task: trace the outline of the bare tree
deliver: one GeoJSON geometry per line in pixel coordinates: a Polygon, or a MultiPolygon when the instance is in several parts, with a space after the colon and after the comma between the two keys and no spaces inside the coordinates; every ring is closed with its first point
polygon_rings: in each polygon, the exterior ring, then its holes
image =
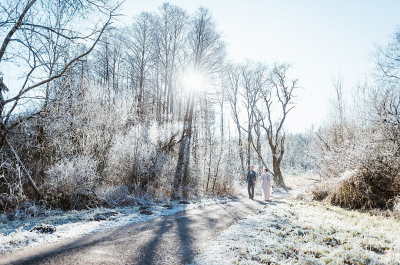
{"type": "Polygon", "coordinates": [[[343,90],[343,77],[339,75],[338,76],[333,78],[334,94],[330,100],[330,102],[333,108],[332,109],[331,117],[334,119],[335,129],[335,141],[339,142],[337,141],[343,142],[344,136],[345,117],[346,113],[345,112],[346,108],[344,99],[343,90]]]}
{"type": "Polygon", "coordinates": [[[152,33],[154,29],[154,24],[152,14],[144,12],[135,18],[133,24],[128,30],[128,38],[129,40],[127,44],[129,50],[127,58],[128,62],[133,70],[131,78],[134,78],[136,82],[137,106],[139,114],[142,114],[144,110],[143,104],[145,87],[147,79],[149,78],[149,72],[154,62],[154,43],[153,39],[154,37],[152,33]]]}
{"type": "MultiPolygon", "coordinates": [[[[207,79],[212,75],[221,70],[221,64],[224,60],[225,54],[225,46],[221,39],[220,34],[216,31],[215,24],[208,9],[203,8],[199,8],[195,15],[191,25],[191,29],[188,37],[190,65],[189,66],[194,73],[201,74],[207,79]]],[[[191,145],[193,114],[196,98],[196,92],[192,89],[189,94],[186,104],[182,136],[182,140],[179,147],[178,160],[175,174],[174,185],[174,190],[177,194],[182,183],[183,189],[182,195],[186,198],[188,194],[187,191],[187,185],[189,181],[189,172],[191,145]]]]}
{"type": "Polygon", "coordinates": [[[388,135],[386,137],[399,146],[400,136],[400,75],[400,30],[397,30],[388,44],[384,46],[377,46],[374,55],[374,59],[376,66],[375,76],[377,80],[377,84],[375,88],[370,88],[370,95],[373,111],[377,117],[375,117],[379,124],[383,124],[387,129],[386,131],[388,135]]]}
{"type": "MultiPolygon", "coordinates": [[[[255,117],[256,113],[256,107],[261,95],[262,90],[265,85],[267,81],[267,66],[260,64],[255,64],[249,62],[241,67],[242,84],[243,90],[241,93],[242,99],[243,97],[242,103],[246,110],[247,116],[247,120],[248,124],[246,129],[243,129],[247,132],[248,136],[246,148],[247,152],[247,156],[246,165],[248,169],[250,167],[251,159],[251,147],[253,143],[252,131],[257,122],[255,117]]],[[[257,145],[254,149],[259,150],[257,145]]]]}
{"type": "MultiPolygon", "coordinates": [[[[0,53],[0,69],[13,69],[2,74],[8,78],[3,80],[0,101],[1,118],[0,125],[1,132],[0,147],[7,141],[7,136],[15,126],[37,114],[42,110],[32,107],[37,102],[33,102],[29,99],[33,97],[37,101],[46,96],[39,96],[44,87],[49,88],[48,84],[63,76],[71,66],[90,53],[95,47],[106,28],[110,25],[115,9],[110,7],[107,0],[83,1],[53,1],[35,0],[23,1],[9,0],[0,4],[0,37],[4,38],[1,44],[0,53]],[[101,25],[90,31],[79,28],[83,18],[93,18],[96,14],[101,16],[100,20],[96,16],[94,23],[101,25]],[[13,119],[13,113],[26,113],[18,119],[13,119]],[[18,75],[12,73],[18,65],[20,70],[18,75]],[[8,93],[4,84],[5,80],[10,80],[7,85],[10,91],[8,93]],[[18,79],[24,80],[19,83],[18,79]]],[[[14,150],[8,142],[9,149],[14,150]]],[[[17,159],[23,168],[21,160],[17,159]]],[[[29,178],[29,172],[25,171],[29,178]]]]}
{"type": "Polygon", "coordinates": [[[107,101],[111,104],[113,104],[117,94],[122,92],[123,80],[123,73],[122,69],[125,68],[124,60],[125,52],[125,47],[122,36],[125,36],[115,28],[109,28],[107,32],[101,38],[94,56],[96,58],[93,69],[96,75],[97,83],[107,88],[107,92],[104,96],[107,101]]]}
{"type": "Polygon", "coordinates": [[[188,17],[185,11],[181,8],[165,2],[159,9],[161,14],[155,18],[155,32],[153,41],[155,46],[155,54],[157,62],[157,67],[161,74],[160,79],[163,89],[162,93],[163,101],[159,111],[163,113],[166,117],[173,112],[174,106],[174,90],[173,81],[179,66],[180,60],[183,55],[186,40],[187,32],[188,17]]]}
{"type": "Polygon", "coordinates": [[[242,172],[245,173],[244,160],[243,150],[242,135],[242,131],[240,123],[239,114],[239,97],[240,79],[241,75],[240,70],[238,66],[231,66],[226,74],[228,79],[226,89],[228,90],[227,95],[231,110],[233,120],[235,122],[238,135],[238,146],[239,154],[241,165],[242,172]]]}
{"type": "Polygon", "coordinates": [[[380,81],[384,81],[385,83],[397,85],[400,79],[400,29],[392,36],[392,39],[387,45],[383,46],[376,46],[376,50],[373,56],[373,60],[375,61],[376,69],[375,77],[380,81]]]}
{"type": "MultiPolygon", "coordinates": [[[[262,149],[262,136],[263,138],[261,123],[265,117],[263,108],[261,106],[263,91],[267,88],[269,77],[268,67],[266,65],[259,63],[247,62],[246,64],[239,66],[231,67],[229,74],[229,90],[228,97],[231,107],[233,118],[237,126],[239,137],[239,141],[241,144],[241,131],[246,132],[248,137],[246,147],[247,159],[246,163],[249,168],[251,161],[252,148],[256,152],[258,164],[260,169],[263,167],[268,169],[268,166],[263,156],[262,149]],[[239,115],[237,102],[240,100],[243,106],[246,110],[247,125],[245,126],[239,122],[239,115]],[[256,136],[253,140],[253,132],[254,132],[256,136]]],[[[242,147],[239,145],[239,154],[242,160],[243,158],[242,147]]],[[[242,166],[243,172],[244,170],[244,166],[242,166]]]]}
{"type": "Polygon", "coordinates": [[[293,103],[293,93],[297,86],[297,79],[288,80],[287,72],[291,66],[288,64],[276,64],[271,71],[268,81],[269,86],[262,91],[262,98],[266,107],[267,113],[266,119],[259,115],[258,119],[267,136],[269,146],[271,150],[272,154],[273,169],[276,183],[280,186],[284,187],[285,185],[281,169],[281,164],[285,149],[285,134],[283,130],[283,125],[289,112],[294,108],[293,103]],[[275,96],[277,99],[277,110],[273,105],[275,96]],[[275,109],[279,114],[280,115],[276,115],[275,109]]]}

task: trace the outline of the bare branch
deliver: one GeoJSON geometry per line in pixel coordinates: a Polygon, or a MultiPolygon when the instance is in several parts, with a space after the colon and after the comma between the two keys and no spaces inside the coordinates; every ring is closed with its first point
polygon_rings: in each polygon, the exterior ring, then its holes
{"type": "Polygon", "coordinates": [[[73,63],[86,56],[94,49],[104,31],[108,26],[109,25],[112,18],[112,14],[111,13],[108,20],[105,24],[101,30],[97,38],[90,48],[84,53],[76,57],[67,63],[59,74],[53,76],[40,82],[25,89],[16,95],[16,96],[4,101],[5,103],[6,104],[13,101],[18,99],[19,98],[24,94],[35,88],[52,81],[63,76],[66,71],[73,63]]]}
{"type": "Polygon", "coordinates": [[[2,45],[0,49],[0,63],[2,59],[9,43],[14,33],[21,27],[23,19],[29,10],[33,5],[36,1],[37,0],[30,0],[25,7],[23,11],[19,17],[18,20],[13,27],[9,32],[4,40],[2,45]]]}

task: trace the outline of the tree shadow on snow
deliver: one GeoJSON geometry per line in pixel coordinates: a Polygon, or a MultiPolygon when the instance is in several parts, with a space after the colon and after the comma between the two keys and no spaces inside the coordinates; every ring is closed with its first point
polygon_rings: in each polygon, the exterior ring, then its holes
{"type": "Polygon", "coordinates": [[[272,205],[285,204],[286,202],[278,200],[271,200],[273,201],[269,201],[268,204],[272,205]]]}
{"type": "Polygon", "coordinates": [[[195,253],[192,247],[194,239],[193,233],[189,225],[193,222],[190,218],[189,216],[185,216],[185,217],[177,219],[178,231],[180,239],[180,243],[181,247],[179,252],[181,264],[185,264],[190,262],[194,259],[195,253]]]}
{"type": "Polygon", "coordinates": [[[261,205],[266,205],[269,203],[263,200],[254,199],[253,201],[261,205]]]}
{"type": "MultiPolygon", "coordinates": [[[[157,249],[159,249],[163,235],[169,231],[174,225],[174,220],[168,220],[166,217],[160,224],[158,230],[154,232],[154,237],[144,246],[140,249],[140,264],[155,264],[158,262],[158,258],[155,254],[157,249]]],[[[136,260],[132,260],[133,263],[138,262],[138,260],[134,259],[136,260]]]]}
{"type": "Polygon", "coordinates": [[[153,234],[153,238],[147,241],[144,246],[140,247],[140,252],[139,258],[131,259],[132,264],[164,264],[166,257],[170,256],[174,261],[178,259],[180,264],[185,264],[191,261],[195,254],[192,248],[194,239],[189,225],[193,222],[190,217],[184,213],[176,218],[172,217],[163,217],[164,219],[160,224],[158,229],[153,234]],[[166,253],[169,249],[170,252],[166,253]]]}

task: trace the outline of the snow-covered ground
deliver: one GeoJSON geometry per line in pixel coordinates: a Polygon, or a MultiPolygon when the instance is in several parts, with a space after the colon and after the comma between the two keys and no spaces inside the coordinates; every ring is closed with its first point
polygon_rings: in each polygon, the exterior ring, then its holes
{"type": "MultiPolygon", "coordinates": [[[[196,257],[193,264],[330,264],[400,264],[400,221],[390,217],[379,216],[347,210],[309,201],[310,185],[315,181],[309,176],[301,178],[288,178],[286,184],[294,188],[288,192],[279,189],[274,191],[272,201],[260,210],[237,222],[228,228],[215,240],[209,243],[209,248],[196,257]]],[[[148,209],[154,214],[150,215],[140,214],[139,206],[118,208],[114,209],[98,208],[94,210],[61,212],[51,211],[40,217],[9,221],[6,215],[0,215],[0,255],[20,249],[33,246],[49,244],[66,239],[77,237],[134,223],[147,221],[158,216],[171,215],[175,213],[208,205],[226,203],[233,198],[217,198],[213,197],[186,204],[172,202],[169,208],[162,204],[158,205],[151,205],[148,209]],[[53,225],[57,230],[51,234],[43,234],[29,231],[40,224],[53,225]]],[[[260,187],[256,187],[256,199],[261,199],[260,187]]],[[[246,194],[247,190],[243,189],[242,193],[246,194]]]]}
{"type": "Polygon", "coordinates": [[[150,205],[147,210],[152,212],[152,215],[141,214],[140,206],[124,207],[112,209],[103,208],[99,208],[83,211],[70,211],[66,212],[58,211],[48,211],[45,216],[17,219],[10,221],[6,215],[0,215],[0,256],[23,248],[54,243],[66,239],[80,237],[85,235],[126,225],[146,221],[159,216],[164,216],[171,215],[176,213],[209,205],[225,203],[232,200],[232,197],[212,197],[194,201],[189,204],[179,204],[178,200],[168,204],[150,205]],[[33,228],[41,225],[55,227],[55,232],[51,233],[39,233],[34,231],[30,232],[33,228]]]}
{"type": "Polygon", "coordinates": [[[375,216],[368,213],[362,213],[355,211],[350,211],[336,207],[324,205],[320,203],[308,202],[286,198],[273,200],[262,209],[229,227],[217,239],[210,243],[209,248],[204,252],[196,257],[193,264],[325,264],[400,264],[400,222],[395,219],[382,216],[375,216]]]}

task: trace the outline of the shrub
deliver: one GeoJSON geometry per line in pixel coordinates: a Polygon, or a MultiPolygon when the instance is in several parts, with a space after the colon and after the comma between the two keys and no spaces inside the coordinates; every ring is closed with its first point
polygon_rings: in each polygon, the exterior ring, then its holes
{"type": "Polygon", "coordinates": [[[107,187],[103,187],[96,189],[96,196],[107,204],[107,206],[114,207],[118,206],[122,206],[135,205],[136,203],[136,198],[129,191],[129,187],[127,186],[109,186],[107,187]]]}
{"type": "Polygon", "coordinates": [[[98,178],[96,171],[97,162],[87,157],[83,156],[77,156],[64,159],[50,168],[46,173],[48,176],[47,194],[49,194],[47,199],[51,206],[65,210],[76,209],[82,209],[94,206],[100,203],[94,192],[98,178]]]}
{"type": "Polygon", "coordinates": [[[332,204],[353,209],[368,209],[379,208],[392,210],[394,206],[395,198],[400,195],[400,177],[399,172],[400,168],[399,159],[395,157],[382,156],[365,162],[360,169],[347,179],[341,180],[336,188],[332,189],[329,196],[329,199],[332,204]]]}
{"type": "Polygon", "coordinates": [[[312,192],[312,196],[313,200],[322,201],[328,197],[329,193],[329,186],[330,188],[332,184],[330,185],[327,183],[321,183],[323,184],[318,184],[314,185],[314,186],[311,192],[312,192]]]}
{"type": "Polygon", "coordinates": [[[16,209],[21,207],[25,203],[27,199],[23,191],[23,180],[21,177],[21,172],[19,167],[13,168],[10,166],[8,166],[8,178],[5,177],[4,174],[0,175],[0,212],[12,212],[16,209]]]}

